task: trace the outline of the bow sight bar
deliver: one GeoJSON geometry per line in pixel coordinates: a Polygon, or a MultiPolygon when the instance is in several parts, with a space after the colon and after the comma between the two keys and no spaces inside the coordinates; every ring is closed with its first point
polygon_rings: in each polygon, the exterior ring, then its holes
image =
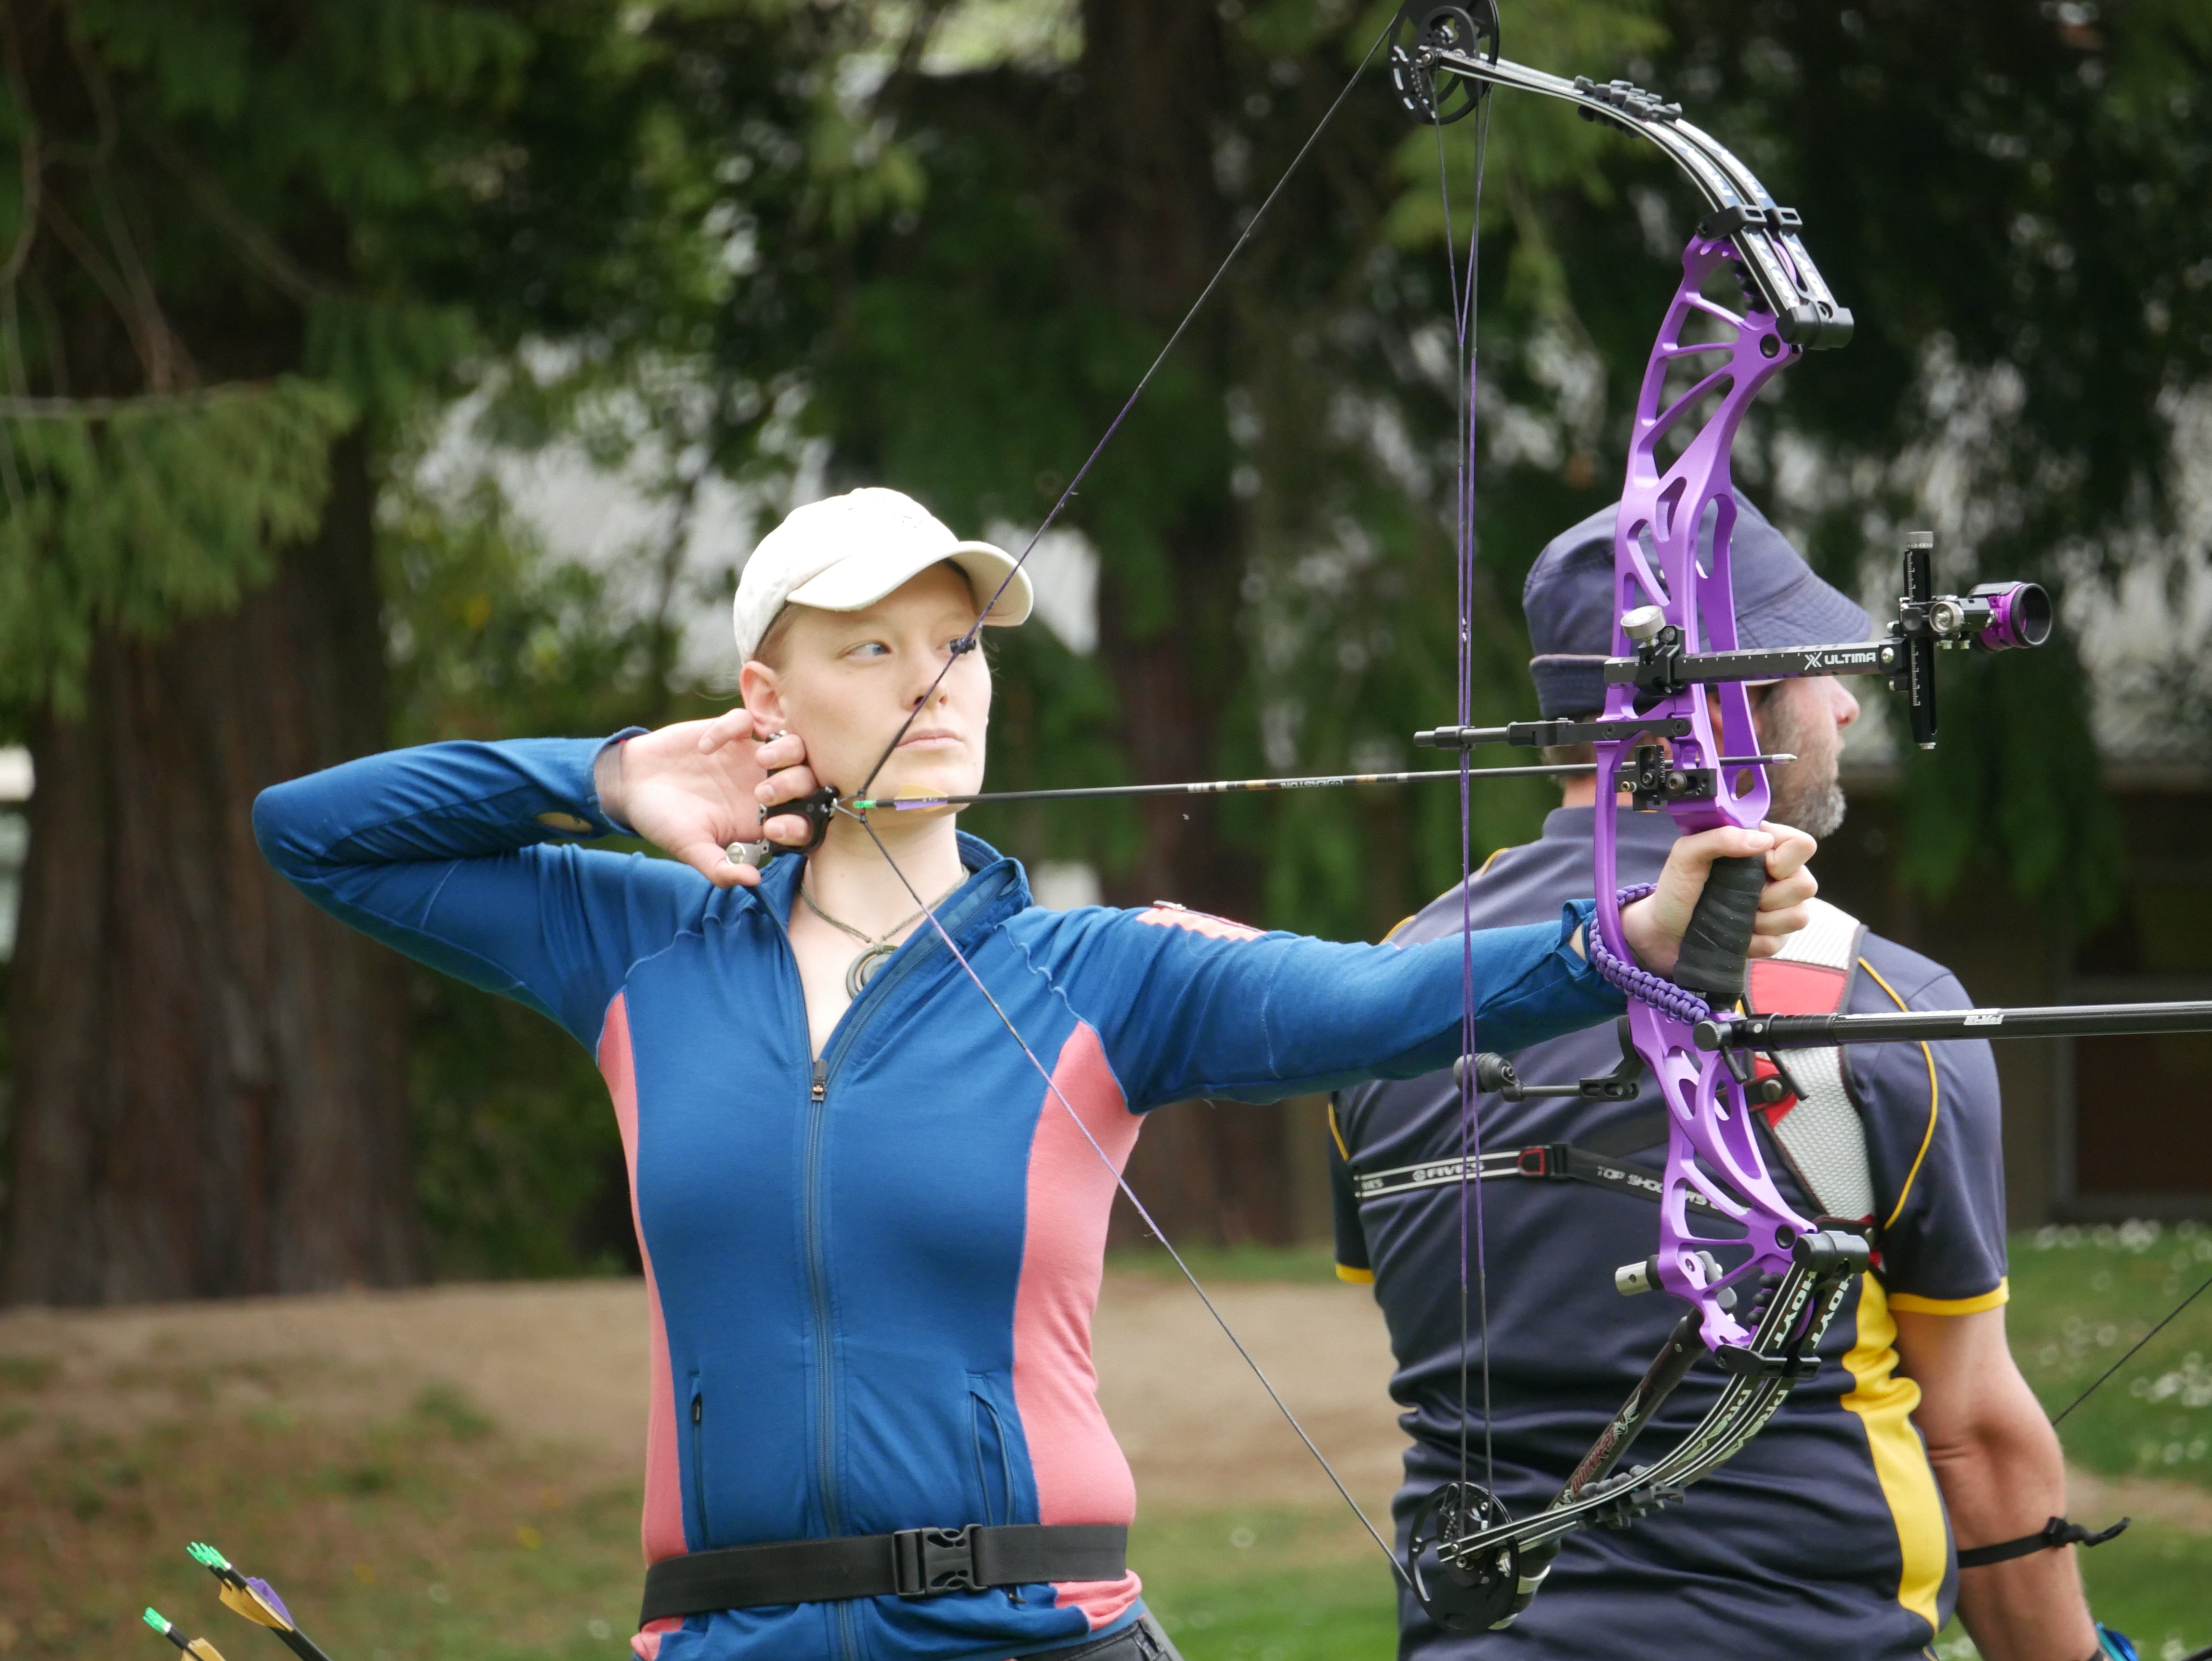
{"type": "MultiPolygon", "coordinates": [[[[1691,686],[1855,675],[1885,675],[1893,691],[1906,694],[1912,739],[1919,748],[1934,748],[1936,734],[1935,653],[1940,648],[1993,652],[2043,645],[2051,633],[2055,611],[2046,591],[2033,581],[1982,584],[1964,596],[1935,594],[1932,581],[1932,532],[1906,532],[1898,617],[1882,639],[1832,646],[1695,652],[1686,650],[1682,631],[1656,606],[1639,606],[1623,615],[1620,628],[1637,646],[1634,656],[1608,659],[1602,672],[1605,684],[1634,685],[1640,697],[1658,700],[1691,686]]],[[[1688,720],[1674,716],[1644,722],[1632,718],[1542,721],[1488,727],[1441,727],[1415,733],[1416,745],[1461,751],[1492,744],[1538,748],[1644,737],[1671,739],[1691,736],[1688,720]]],[[[1674,789],[1687,772],[1675,769],[1674,789]]]]}

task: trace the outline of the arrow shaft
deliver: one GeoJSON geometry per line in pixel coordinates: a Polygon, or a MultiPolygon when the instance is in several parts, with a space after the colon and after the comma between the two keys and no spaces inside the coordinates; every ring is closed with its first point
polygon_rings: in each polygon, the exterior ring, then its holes
{"type": "MultiPolygon", "coordinates": [[[[1153,797],[1276,792],[1310,788],[1388,785],[1459,779],[1462,775],[1456,768],[1380,773],[1073,788],[983,793],[973,794],[859,799],[844,805],[856,812],[877,809],[908,811],[1023,800],[1153,797]]],[[[1590,776],[1596,770],[1590,764],[1558,764],[1467,770],[1470,777],[1590,776]]]]}

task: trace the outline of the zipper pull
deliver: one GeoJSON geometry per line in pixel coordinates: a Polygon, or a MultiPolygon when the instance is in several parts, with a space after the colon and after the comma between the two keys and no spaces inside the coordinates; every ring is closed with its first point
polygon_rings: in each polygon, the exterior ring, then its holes
{"type": "Polygon", "coordinates": [[[702,1422],[703,1412],[703,1392],[693,1395],[691,1404],[691,1421],[696,1426],[702,1422]]]}
{"type": "Polygon", "coordinates": [[[811,1099],[814,1104],[822,1104],[826,1098],[826,1058],[817,1057],[813,1061],[811,1099]]]}

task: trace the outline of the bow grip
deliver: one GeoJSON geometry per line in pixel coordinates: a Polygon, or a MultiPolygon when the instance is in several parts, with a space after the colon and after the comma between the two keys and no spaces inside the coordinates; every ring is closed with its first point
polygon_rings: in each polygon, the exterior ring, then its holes
{"type": "Polygon", "coordinates": [[[1679,984],[1701,994],[1717,1008],[1727,1008],[1744,995],[1747,962],[1761,895],[1766,878],[1763,855],[1715,858],[1681,943],[1673,977],[1679,984]]]}

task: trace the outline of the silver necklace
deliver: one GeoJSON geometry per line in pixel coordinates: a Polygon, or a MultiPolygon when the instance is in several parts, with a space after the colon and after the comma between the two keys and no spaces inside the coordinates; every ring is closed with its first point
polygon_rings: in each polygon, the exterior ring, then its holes
{"type": "Polygon", "coordinates": [[[864,949],[853,958],[846,972],[844,983],[848,1000],[857,1000],[872,974],[898,949],[895,938],[936,906],[941,904],[964,884],[964,879],[927,906],[922,907],[878,936],[872,936],[826,912],[811,896],[803,880],[799,885],[799,896],[811,911],[823,921],[862,944],[864,949]]]}

